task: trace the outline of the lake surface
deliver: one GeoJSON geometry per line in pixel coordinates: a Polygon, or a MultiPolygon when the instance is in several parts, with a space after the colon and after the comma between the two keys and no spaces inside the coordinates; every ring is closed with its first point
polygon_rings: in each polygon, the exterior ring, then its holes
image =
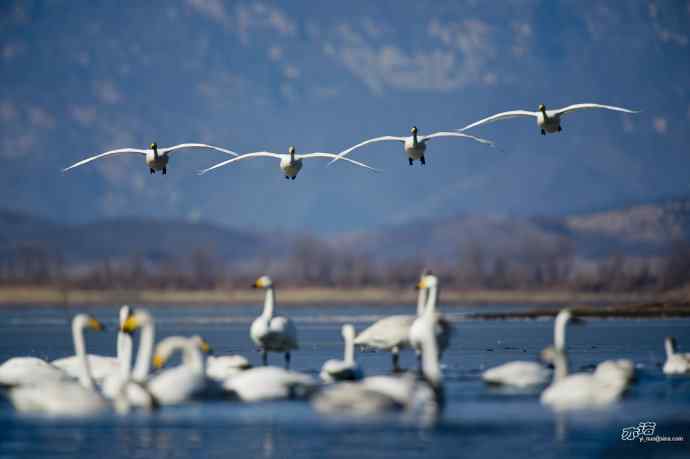
{"type": "MultiPolygon", "coordinates": [[[[660,370],[664,359],[663,338],[668,335],[677,336],[681,350],[690,351],[690,320],[588,320],[585,325],[569,327],[568,341],[571,369],[585,368],[602,360],[612,358],[631,358],[637,363],[637,380],[620,402],[603,410],[557,414],[539,404],[538,393],[507,394],[487,388],[478,377],[483,369],[515,359],[536,359],[539,351],[552,341],[552,320],[490,321],[461,320],[464,314],[479,310],[475,308],[444,308],[455,321],[456,333],[443,358],[447,404],[441,423],[429,429],[393,420],[373,422],[334,419],[316,414],[306,402],[289,401],[248,404],[226,401],[202,402],[164,408],[154,413],[136,412],[123,416],[112,414],[86,419],[55,419],[17,414],[6,400],[0,397],[0,458],[54,456],[68,457],[131,458],[226,457],[289,458],[361,457],[372,458],[521,457],[690,457],[690,378],[666,378],[660,370]],[[685,436],[685,442],[642,443],[621,440],[622,429],[645,421],[656,422],[655,436],[685,436]]],[[[342,356],[341,324],[351,322],[359,330],[383,315],[412,312],[413,306],[389,307],[350,306],[339,308],[290,307],[281,310],[295,320],[299,330],[301,349],[293,354],[292,368],[316,375],[325,359],[342,356]]],[[[248,336],[249,324],[259,312],[258,306],[244,307],[160,307],[151,309],[157,320],[157,336],[201,334],[210,342],[217,354],[242,353],[258,364],[260,360],[248,336]]],[[[20,354],[52,359],[73,354],[68,322],[76,309],[15,307],[0,310],[0,361],[20,354]]],[[[106,333],[87,333],[88,352],[114,354],[117,307],[82,307],[110,326],[106,333]]],[[[367,375],[389,373],[390,354],[369,352],[356,354],[367,375]]],[[[404,367],[415,366],[414,354],[406,351],[401,360],[404,367]]],[[[481,311],[510,309],[510,304],[482,307],[481,311]]],[[[272,353],[270,363],[282,365],[282,357],[272,353]]]]}

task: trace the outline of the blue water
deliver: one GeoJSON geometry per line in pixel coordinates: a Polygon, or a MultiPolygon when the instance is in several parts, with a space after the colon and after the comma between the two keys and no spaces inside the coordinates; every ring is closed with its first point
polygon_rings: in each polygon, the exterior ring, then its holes
{"type": "MultiPolygon", "coordinates": [[[[307,402],[276,402],[253,404],[226,401],[204,402],[165,408],[153,413],[137,412],[124,416],[111,414],[89,419],[54,419],[16,414],[7,400],[0,399],[0,458],[49,456],[114,458],[235,457],[298,458],[351,457],[516,457],[690,457],[690,378],[666,378],[661,372],[664,335],[678,336],[681,348],[690,349],[690,320],[589,320],[585,325],[569,327],[568,338],[572,369],[585,368],[607,358],[632,358],[638,365],[637,380],[621,402],[600,411],[557,414],[540,405],[537,393],[508,394],[485,387],[478,377],[483,369],[514,359],[533,359],[552,339],[552,320],[494,321],[461,320],[470,309],[458,308],[445,310],[456,322],[457,333],[443,359],[447,406],[439,426],[424,428],[394,420],[371,422],[333,419],[314,413],[307,402]],[[621,429],[645,421],[657,422],[656,435],[686,437],[681,443],[642,443],[621,440],[621,429]]],[[[342,356],[340,325],[351,321],[360,330],[374,319],[393,313],[409,313],[411,308],[349,306],[320,308],[311,307],[282,309],[297,322],[302,348],[293,355],[293,368],[316,375],[325,359],[342,356]]],[[[153,308],[159,336],[199,333],[211,343],[217,353],[242,353],[258,363],[259,359],[248,337],[249,322],[258,314],[258,307],[153,308]]],[[[14,355],[34,355],[52,360],[73,353],[67,325],[73,310],[19,307],[0,311],[0,362],[14,355]]],[[[89,333],[87,337],[89,352],[114,354],[116,307],[83,307],[112,327],[104,334],[89,333]]],[[[359,353],[357,357],[368,375],[388,373],[391,365],[388,353],[359,353]]],[[[402,356],[402,366],[414,366],[414,357],[408,353],[402,356]]],[[[271,355],[271,363],[281,364],[281,356],[271,355]]],[[[505,309],[508,305],[495,305],[493,309],[505,309]]]]}

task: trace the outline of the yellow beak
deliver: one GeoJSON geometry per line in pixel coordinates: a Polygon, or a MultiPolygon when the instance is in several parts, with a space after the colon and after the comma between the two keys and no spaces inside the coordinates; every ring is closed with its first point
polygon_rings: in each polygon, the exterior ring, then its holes
{"type": "Polygon", "coordinates": [[[160,355],[159,356],[158,354],[153,357],[153,363],[154,367],[158,368],[162,368],[163,367],[165,363],[165,359],[160,355]]]}
{"type": "Polygon", "coordinates": [[[139,327],[139,323],[134,316],[129,316],[123,324],[122,327],[122,331],[126,333],[132,333],[139,327]]]}
{"type": "Polygon", "coordinates": [[[95,319],[90,319],[88,323],[88,327],[96,331],[101,331],[105,330],[105,326],[99,321],[95,319]]]}

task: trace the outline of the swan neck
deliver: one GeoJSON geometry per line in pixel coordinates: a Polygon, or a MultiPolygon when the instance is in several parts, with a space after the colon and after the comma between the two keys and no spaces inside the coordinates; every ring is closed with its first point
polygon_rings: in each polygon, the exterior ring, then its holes
{"type": "Polygon", "coordinates": [[[436,311],[436,304],[438,300],[439,290],[437,285],[433,285],[428,288],[428,291],[426,305],[424,309],[424,314],[428,316],[433,316],[436,311]]]}
{"type": "Polygon", "coordinates": [[[136,363],[132,376],[135,381],[141,382],[146,379],[150,370],[150,366],[152,357],[155,334],[155,330],[153,322],[149,321],[142,327],[136,363]]]}
{"type": "Polygon", "coordinates": [[[352,335],[348,333],[344,338],[345,342],[344,355],[344,361],[348,364],[354,364],[354,340],[352,335]]]}
{"type": "Polygon", "coordinates": [[[665,342],[665,349],[667,357],[668,358],[672,357],[675,353],[675,347],[673,341],[670,339],[666,339],[665,342]]]}
{"type": "Polygon", "coordinates": [[[80,366],[79,381],[82,386],[88,389],[94,389],[94,383],[91,375],[90,364],[86,353],[84,336],[83,333],[83,326],[76,320],[72,327],[74,349],[80,366]]]}
{"type": "Polygon", "coordinates": [[[418,135],[416,131],[414,131],[412,136],[413,138],[413,146],[417,146],[418,144],[418,135]]]}
{"type": "Polygon", "coordinates": [[[420,288],[418,293],[417,306],[417,315],[418,317],[422,316],[423,313],[425,308],[425,304],[427,300],[428,296],[428,294],[427,289],[423,288],[420,288]]]}
{"type": "Polygon", "coordinates": [[[265,301],[262,316],[267,319],[271,319],[273,317],[275,301],[275,289],[271,286],[266,289],[265,301]]]}
{"type": "Polygon", "coordinates": [[[568,376],[568,362],[566,353],[563,351],[557,351],[554,360],[554,383],[560,382],[568,376]]]}
{"type": "Polygon", "coordinates": [[[182,364],[190,370],[196,373],[205,374],[205,367],[203,355],[199,349],[196,344],[191,341],[187,341],[182,348],[183,352],[182,359],[182,364]]]}
{"type": "Polygon", "coordinates": [[[157,146],[154,146],[153,149],[154,157],[157,161],[159,159],[159,155],[157,146]]]}
{"type": "Polygon", "coordinates": [[[442,384],[442,376],[439,363],[438,349],[436,339],[433,332],[433,328],[429,327],[430,329],[424,333],[422,344],[422,369],[425,380],[429,382],[434,388],[440,388],[442,384]]]}
{"type": "Polygon", "coordinates": [[[554,346],[556,350],[564,352],[566,345],[566,327],[569,319],[559,314],[556,318],[554,329],[554,346]]]}
{"type": "Polygon", "coordinates": [[[131,335],[120,331],[117,337],[117,357],[121,374],[124,379],[128,379],[131,373],[132,358],[133,344],[131,335]]]}

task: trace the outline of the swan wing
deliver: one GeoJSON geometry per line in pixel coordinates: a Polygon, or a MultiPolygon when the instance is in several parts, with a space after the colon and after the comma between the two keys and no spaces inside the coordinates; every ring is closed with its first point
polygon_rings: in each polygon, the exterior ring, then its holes
{"type": "Polygon", "coordinates": [[[299,158],[334,158],[334,160],[341,159],[345,160],[349,162],[358,166],[366,168],[375,172],[381,172],[381,170],[369,166],[363,163],[344,157],[340,157],[337,155],[330,153],[308,153],[310,154],[298,155],[299,158]]]}
{"type": "Polygon", "coordinates": [[[169,154],[176,151],[183,149],[210,149],[225,153],[229,155],[236,157],[240,155],[230,150],[219,147],[207,144],[199,143],[185,143],[161,149],[160,150],[162,154],[169,154]]]}
{"type": "Polygon", "coordinates": [[[482,125],[505,119],[524,116],[533,117],[537,117],[537,113],[529,111],[523,110],[513,110],[496,114],[480,120],[459,129],[460,132],[482,125]]]}
{"type": "Polygon", "coordinates": [[[620,107],[599,104],[589,103],[582,103],[580,104],[575,104],[559,109],[552,111],[557,116],[561,116],[566,114],[572,112],[585,109],[603,109],[622,112],[632,114],[636,114],[640,112],[639,110],[632,110],[620,107]]]}
{"type": "Polygon", "coordinates": [[[146,155],[148,150],[128,148],[123,148],[109,151],[84,159],[62,170],[64,172],[77,167],[81,166],[90,162],[107,156],[124,153],[135,153],[139,154],[146,155]]]}
{"type": "Polygon", "coordinates": [[[423,142],[430,139],[440,137],[462,137],[470,139],[478,142],[484,144],[494,147],[495,146],[494,142],[478,137],[458,132],[437,132],[432,134],[421,137],[420,141],[423,142]]]}
{"type": "Polygon", "coordinates": [[[406,138],[405,137],[389,136],[383,136],[366,140],[347,149],[340,152],[329,164],[329,165],[338,160],[343,158],[351,152],[359,148],[369,144],[378,142],[387,141],[394,141],[405,142],[406,138]]]}
{"type": "Polygon", "coordinates": [[[397,315],[383,318],[379,320],[356,336],[354,343],[360,345],[387,350],[397,347],[410,347],[409,337],[410,329],[417,316],[407,315],[397,315]]]}
{"type": "Polygon", "coordinates": [[[269,157],[278,159],[282,159],[282,155],[276,154],[276,153],[261,151],[263,152],[256,152],[244,154],[222,162],[216,164],[210,167],[199,172],[199,175],[202,175],[210,171],[230,164],[234,162],[246,159],[261,157],[269,157]]]}

